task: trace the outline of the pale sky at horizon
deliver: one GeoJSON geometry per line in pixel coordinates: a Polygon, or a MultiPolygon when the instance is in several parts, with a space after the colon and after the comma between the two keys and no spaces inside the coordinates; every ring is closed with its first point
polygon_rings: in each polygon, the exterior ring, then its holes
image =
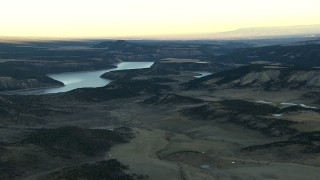
{"type": "Polygon", "coordinates": [[[0,36],[39,37],[117,37],[162,35],[175,34],[179,35],[192,34],[210,33],[234,30],[239,28],[248,27],[283,26],[299,25],[320,24],[320,0],[107,0],[0,0],[0,36]]]}

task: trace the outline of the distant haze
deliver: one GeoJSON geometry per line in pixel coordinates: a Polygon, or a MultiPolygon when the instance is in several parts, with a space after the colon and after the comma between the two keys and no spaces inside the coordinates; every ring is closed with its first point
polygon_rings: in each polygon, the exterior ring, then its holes
{"type": "MultiPolygon", "coordinates": [[[[0,0],[0,36],[13,37],[63,38],[137,38],[182,39],[186,37],[190,39],[202,39],[208,35],[219,32],[234,31],[231,33],[213,35],[218,38],[229,35],[233,37],[236,29],[247,27],[259,27],[290,26],[314,24],[320,24],[320,0],[273,0],[0,0]]],[[[269,33],[278,34],[272,30],[267,30],[263,32],[260,30],[253,35],[256,36],[265,35],[269,33]]],[[[240,35],[245,35],[249,31],[245,29],[236,32],[240,35]]],[[[282,30],[280,34],[286,30],[282,30]]]]}
{"type": "Polygon", "coordinates": [[[269,27],[247,28],[237,29],[239,30],[237,30],[219,33],[216,33],[208,36],[208,38],[213,39],[253,39],[258,38],[279,37],[320,37],[320,25],[303,25],[301,26],[291,26],[269,27]]]}

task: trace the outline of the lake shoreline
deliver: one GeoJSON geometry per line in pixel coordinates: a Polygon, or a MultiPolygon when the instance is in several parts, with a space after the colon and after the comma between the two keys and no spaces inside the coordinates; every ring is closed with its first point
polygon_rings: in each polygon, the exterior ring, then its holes
{"type": "Polygon", "coordinates": [[[51,78],[64,84],[64,86],[57,86],[38,88],[32,88],[10,91],[6,91],[0,92],[0,94],[7,95],[39,95],[50,94],[61,93],[71,91],[75,89],[82,88],[91,88],[102,87],[112,82],[112,80],[100,78],[101,75],[107,72],[119,70],[137,69],[150,68],[155,62],[122,62],[117,64],[116,68],[105,69],[101,70],[85,71],[70,72],[66,72],[54,74],[48,74],[47,76],[51,78]]]}

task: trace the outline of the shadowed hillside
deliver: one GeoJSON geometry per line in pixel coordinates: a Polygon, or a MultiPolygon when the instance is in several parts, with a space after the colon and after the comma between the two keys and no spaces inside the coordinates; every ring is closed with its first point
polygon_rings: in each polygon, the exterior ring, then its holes
{"type": "Polygon", "coordinates": [[[118,80],[120,81],[115,81],[111,83],[104,87],[96,88],[86,88],[78,89],[68,92],[66,96],[69,97],[74,97],[81,100],[98,101],[103,101],[107,100],[125,98],[129,98],[140,95],[149,94],[155,94],[161,92],[162,90],[166,90],[170,89],[170,87],[165,85],[162,85],[158,84],[151,80],[118,80]]]}

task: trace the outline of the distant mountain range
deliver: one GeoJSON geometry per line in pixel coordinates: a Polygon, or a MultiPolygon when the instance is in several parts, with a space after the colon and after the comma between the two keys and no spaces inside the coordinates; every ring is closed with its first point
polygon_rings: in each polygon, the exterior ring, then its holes
{"type": "Polygon", "coordinates": [[[134,37],[122,37],[122,39],[132,40],[133,39],[140,39],[140,40],[144,39],[165,40],[229,40],[252,39],[261,39],[284,38],[308,38],[312,39],[315,38],[320,37],[320,24],[313,25],[308,25],[286,26],[260,27],[254,27],[242,28],[230,31],[221,32],[215,33],[210,33],[188,34],[173,34],[165,36],[161,35],[134,37]]]}
{"type": "Polygon", "coordinates": [[[268,27],[245,28],[243,28],[232,31],[217,33],[210,35],[210,39],[249,39],[266,38],[287,37],[308,37],[312,38],[316,37],[320,37],[320,24],[316,25],[312,25],[290,26],[268,27]]]}

